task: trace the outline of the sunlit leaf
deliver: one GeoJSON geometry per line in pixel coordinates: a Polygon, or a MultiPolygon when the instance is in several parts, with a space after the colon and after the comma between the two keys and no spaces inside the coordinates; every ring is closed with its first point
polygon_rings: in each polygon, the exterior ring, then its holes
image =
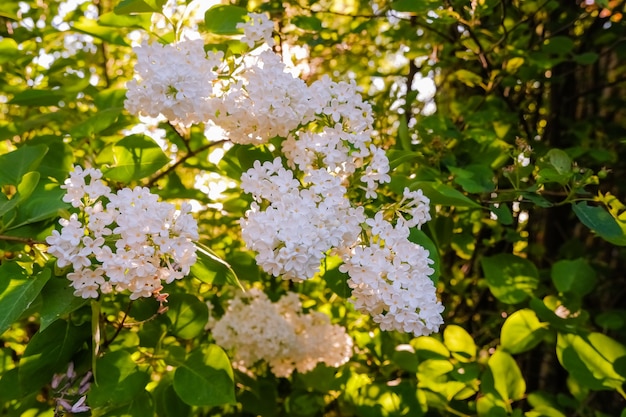
{"type": "Polygon", "coordinates": [[[208,32],[221,35],[232,35],[244,33],[242,29],[237,29],[236,25],[244,21],[247,14],[247,10],[241,7],[230,5],[215,5],[206,11],[205,16],[205,28],[208,32]]]}
{"type": "Polygon", "coordinates": [[[186,403],[193,406],[216,406],[226,404],[231,404],[235,402],[234,387],[234,378],[230,360],[222,349],[216,345],[209,345],[192,351],[184,362],[175,370],[173,387],[178,396],[186,403]]]}
{"type": "Polygon", "coordinates": [[[525,352],[533,348],[542,341],[545,336],[549,333],[548,328],[548,324],[540,322],[535,312],[529,309],[523,309],[515,312],[508,317],[502,326],[500,340],[501,348],[505,351],[512,354],[516,354],[525,352]]]}
{"type": "Polygon", "coordinates": [[[191,267],[191,274],[199,280],[208,284],[219,285],[228,284],[242,288],[241,284],[236,274],[228,263],[221,258],[207,246],[198,242],[196,244],[196,251],[197,261],[191,267]]]}
{"type": "Polygon", "coordinates": [[[168,301],[168,306],[167,315],[171,321],[171,325],[170,329],[171,333],[178,337],[185,339],[191,339],[198,336],[204,329],[207,324],[209,316],[209,312],[206,303],[201,302],[196,296],[189,294],[182,294],[174,293],[169,296],[168,301]]]}
{"type": "Polygon", "coordinates": [[[34,146],[23,146],[16,150],[0,156],[0,186],[8,184],[17,185],[25,173],[35,170],[42,161],[48,150],[47,146],[40,145],[34,146]]]}
{"type": "Polygon", "coordinates": [[[45,269],[31,277],[21,266],[14,262],[3,262],[0,266],[0,334],[4,333],[30,306],[38,296],[41,290],[49,279],[51,274],[50,269],[45,269]]]}
{"type": "Polygon", "coordinates": [[[154,173],[168,163],[169,159],[156,142],[147,136],[141,135],[130,135],[117,142],[108,153],[101,154],[98,159],[100,163],[110,165],[110,167],[102,170],[103,174],[106,178],[126,183],[144,178],[154,173]]]}
{"type": "Polygon", "coordinates": [[[616,372],[614,365],[617,361],[626,357],[626,347],[608,336],[601,333],[593,332],[581,335],[566,333],[559,333],[557,339],[557,357],[564,368],[581,384],[591,389],[597,390],[606,389],[616,389],[625,396],[622,386],[626,381],[626,376],[616,372]]]}
{"type": "Polygon", "coordinates": [[[88,325],[77,327],[71,323],[63,320],[57,320],[44,330],[35,334],[28,344],[19,364],[19,382],[22,392],[27,393],[36,392],[44,385],[50,382],[55,373],[61,373],[66,370],[73,355],[81,349],[89,337],[88,325]]]}
{"type": "Polygon", "coordinates": [[[454,357],[461,361],[466,362],[475,358],[477,349],[473,339],[467,331],[458,325],[449,324],[444,328],[443,337],[444,344],[454,357]]]}
{"type": "Polygon", "coordinates": [[[429,198],[432,205],[436,205],[460,207],[480,208],[481,206],[477,203],[469,198],[459,191],[448,185],[435,182],[419,181],[411,184],[410,189],[413,190],[421,189],[425,195],[429,198]]]}
{"type": "Polygon", "coordinates": [[[492,372],[494,379],[494,385],[496,390],[505,401],[512,400],[519,400],[523,398],[526,390],[526,384],[519,367],[511,355],[499,349],[497,349],[488,361],[488,365],[492,372]]]}

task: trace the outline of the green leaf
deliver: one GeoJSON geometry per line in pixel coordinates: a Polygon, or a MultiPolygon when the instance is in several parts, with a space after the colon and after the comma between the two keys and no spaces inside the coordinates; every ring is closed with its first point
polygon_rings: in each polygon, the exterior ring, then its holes
{"type": "MultiPolygon", "coordinates": [[[[152,402],[152,398],[148,392],[144,390],[138,394],[128,403],[122,404],[121,406],[113,405],[102,417],[139,417],[154,416],[154,410],[152,402]]],[[[182,413],[179,417],[183,417],[182,413]]]]}
{"type": "Polygon", "coordinates": [[[56,182],[62,184],[69,175],[69,173],[72,169],[75,157],[73,148],[68,144],[64,142],[62,137],[52,136],[39,136],[32,139],[29,143],[33,143],[29,146],[47,146],[47,152],[35,169],[41,174],[42,178],[46,178],[50,177],[56,180],[56,182]]]}
{"type": "Polygon", "coordinates": [[[599,58],[599,54],[598,54],[594,52],[585,52],[585,53],[574,55],[573,58],[575,62],[581,65],[590,65],[596,62],[599,58]]]}
{"type": "Polygon", "coordinates": [[[124,46],[129,46],[125,39],[117,28],[102,26],[95,20],[84,17],[80,17],[77,21],[73,22],[72,26],[73,30],[90,35],[94,37],[115,45],[124,46]]]}
{"type": "Polygon", "coordinates": [[[575,45],[573,40],[569,37],[565,36],[555,36],[545,40],[541,51],[548,53],[558,55],[565,55],[572,51],[575,45]]]}
{"type": "Polygon", "coordinates": [[[23,146],[16,150],[0,156],[0,186],[9,184],[16,185],[21,181],[22,176],[28,172],[33,171],[37,168],[42,161],[48,150],[47,146],[40,145],[34,146],[23,146]]]}
{"type": "Polygon", "coordinates": [[[323,27],[323,24],[321,20],[314,16],[307,16],[299,15],[295,16],[291,19],[291,23],[300,28],[301,29],[314,32],[322,31],[323,27]]]}
{"type": "Polygon", "coordinates": [[[118,406],[131,403],[136,397],[144,393],[146,384],[150,381],[150,376],[147,372],[141,371],[132,358],[130,353],[122,348],[117,350],[108,352],[101,357],[97,359],[96,366],[98,371],[96,381],[89,390],[87,403],[94,408],[110,406],[118,406]]]}
{"type": "Polygon", "coordinates": [[[463,190],[469,193],[483,193],[493,191],[495,188],[493,171],[487,165],[473,164],[461,168],[452,166],[448,167],[450,171],[454,176],[454,182],[461,186],[463,190]]]}
{"type": "Polygon", "coordinates": [[[400,117],[398,131],[398,143],[401,149],[405,151],[411,151],[412,146],[408,128],[408,123],[406,117],[400,117]]]}
{"type": "Polygon", "coordinates": [[[143,135],[132,135],[126,137],[119,141],[111,148],[109,153],[103,152],[98,158],[98,162],[102,164],[107,164],[112,167],[103,170],[103,175],[109,179],[126,183],[138,180],[147,177],[169,163],[169,159],[155,141],[148,137],[143,135]]]}
{"type": "Polygon", "coordinates": [[[467,331],[461,327],[456,325],[451,324],[446,326],[443,333],[443,343],[456,359],[463,362],[468,362],[473,360],[476,356],[477,349],[473,339],[467,331]]]}
{"type": "MultiPolygon", "coordinates": [[[[116,6],[116,11],[102,14],[98,19],[98,23],[103,26],[126,28],[137,28],[146,30],[150,30],[151,22],[151,16],[147,14],[126,15],[118,12],[116,6]]],[[[121,6],[122,2],[117,6],[121,6]]]]}
{"type": "Polygon", "coordinates": [[[348,274],[340,271],[339,268],[335,268],[328,270],[324,273],[323,277],[326,284],[333,292],[341,297],[346,298],[350,296],[351,290],[347,282],[349,278],[348,274]]]}
{"type": "MultiPolygon", "coordinates": [[[[0,40],[0,63],[9,62],[14,59],[20,56],[20,53],[18,49],[18,44],[13,38],[7,37],[0,40]]],[[[2,16],[1,11],[0,16],[2,16]]]]}
{"type": "Polygon", "coordinates": [[[513,222],[513,217],[511,212],[506,203],[500,203],[496,208],[495,204],[490,205],[490,209],[492,213],[496,215],[498,222],[504,225],[511,225],[513,222]]]}
{"type": "Polygon", "coordinates": [[[203,332],[209,317],[209,313],[207,305],[201,301],[196,296],[189,294],[175,294],[170,295],[168,299],[168,306],[167,315],[171,321],[171,325],[170,329],[171,333],[178,337],[185,339],[192,339],[198,336],[203,332]]]}
{"type": "Polygon", "coordinates": [[[437,205],[459,207],[481,208],[480,205],[452,187],[442,183],[426,181],[419,181],[411,184],[409,188],[412,190],[422,189],[423,193],[430,199],[432,205],[437,205]]]}
{"type": "Polygon", "coordinates": [[[183,364],[178,367],[175,372],[173,385],[176,393],[185,403],[194,406],[216,406],[235,403],[234,384],[234,378],[230,361],[224,351],[218,345],[209,345],[191,352],[183,364]]]}
{"type": "Polygon", "coordinates": [[[515,304],[520,302],[531,296],[538,285],[539,281],[539,276],[537,268],[534,264],[526,259],[510,254],[499,254],[491,257],[484,257],[481,262],[487,283],[493,295],[501,301],[508,304],[515,304]]]}
{"type": "Polygon", "coordinates": [[[410,231],[409,240],[410,241],[423,247],[429,251],[429,258],[435,262],[430,265],[435,271],[430,277],[434,284],[437,283],[440,275],[441,267],[441,263],[438,248],[430,238],[421,230],[413,227],[410,231]]]}
{"type": "Polygon", "coordinates": [[[503,350],[511,354],[519,354],[530,350],[540,343],[549,332],[547,323],[540,322],[535,312],[529,309],[523,309],[515,312],[508,317],[502,326],[500,339],[501,347],[503,350]]]}
{"type": "Polygon", "coordinates": [[[231,5],[215,5],[206,11],[205,16],[205,28],[208,32],[220,35],[234,35],[243,33],[243,29],[237,29],[236,25],[245,21],[248,11],[244,8],[231,5]]]}
{"type": "MultiPolygon", "coordinates": [[[[23,175],[17,187],[17,192],[10,200],[6,200],[3,195],[0,201],[0,216],[3,216],[20,205],[24,201],[29,201],[28,199],[33,193],[39,182],[40,174],[36,170],[23,175]]],[[[5,231],[15,227],[14,225],[18,213],[12,213],[10,221],[0,226],[0,231],[5,231]]],[[[22,210],[18,211],[21,215],[22,210]]]]}
{"type": "Polygon", "coordinates": [[[50,277],[51,273],[50,269],[45,269],[31,277],[21,266],[14,262],[3,262],[0,266],[0,335],[6,331],[30,306],[37,297],[44,286],[50,277]]]}
{"type": "Polygon", "coordinates": [[[433,337],[429,336],[420,336],[412,341],[411,344],[414,348],[417,354],[420,359],[444,359],[449,358],[451,354],[450,352],[443,343],[433,337]]]}
{"type": "Polygon", "coordinates": [[[60,90],[56,89],[38,90],[40,89],[30,89],[17,93],[9,102],[9,104],[24,106],[34,106],[39,107],[54,106],[58,106],[59,102],[63,100],[66,96],[66,93],[60,90]]]}
{"type": "Polygon", "coordinates": [[[596,206],[590,206],[585,202],[572,203],[573,211],[582,223],[601,237],[608,241],[618,241],[624,237],[624,233],[621,227],[610,213],[602,207],[596,206]]]}
{"type": "Polygon", "coordinates": [[[114,9],[114,13],[121,15],[137,13],[151,13],[155,12],[160,13],[162,10],[166,0],[122,0],[114,9]]]}
{"type": "Polygon", "coordinates": [[[55,321],[89,303],[89,300],[74,296],[74,289],[69,285],[70,281],[64,278],[55,277],[49,280],[43,288],[41,292],[43,301],[40,311],[41,318],[40,331],[44,330],[55,321]]]}
{"type": "Polygon", "coordinates": [[[174,389],[171,381],[166,381],[166,383],[160,383],[155,390],[154,393],[157,415],[167,417],[182,417],[189,416],[191,409],[189,405],[185,403],[179,398],[174,389]]]}
{"type": "Polygon", "coordinates": [[[569,174],[572,169],[572,161],[567,153],[559,149],[550,149],[547,154],[542,158],[550,164],[558,174],[569,174]]]}
{"type": "Polygon", "coordinates": [[[460,81],[464,84],[470,87],[480,86],[483,80],[481,76],[468,70],[464,69],[459,70],[455,71],[454,76],[460,81]]]}
{"type": "Polygon", "coordinates": [[[91,138],[96,134],[104,130],[116,122],[123,108],[119,107],[114,108],[110,108],[99,111],[93,116],[86,120],[76,125],[70,129],[71,136],[77,139],[85,137],[91,138]]]}
{"type": "Polygon", "coordinates": [[[556,352],[559,361],[562,365],[578,383],[593,390],[614,389],[626,397],[622,387],[626,379],[614,369],[614,363],[626,358],[626,347],[610,337],[596,332],[583,335],[565,333],[559,333],[557,337],[557,345],[556,352]]]}
{"type": "Polygon", "coordinates": [[[23,393],[37,392],[41,387],[50,382],[54,374],[65,371],[71,359],[83,346],[89,337],[89,326],[84,325],[79,327],[63,320],[58,320],[44,330],[35,334],[28,344],[19,364],[19,384],[23,393]]]}
{"type": "Polygon", "coordinates": [[[236,274],[229,264],[221,258],[207,246],[196,241],[196,251],[197,261],[191,267],[191,274],[204,283],[215,285],[222,285],[227,284],[236,286],[243,289],[243,288],[236,274]]]}
{"type": "Polygon", "coordinates": [[[31,197],[24,201],[21,201],[17,209],[17,216],[6,230],[11,230],[58,216],[60,211],[67,209],[69,205],[61,200],[66,191],[61,189],[58,183],[54,183],[49,181],[41,181],[36,187],[31,197]]]}
{"type": "Polygon", "coordinates": [[[495,389],[500,395],[502,399],[506,401],[513,400],[513,401],[522,399],[525,393],[526,387],[525,381],[519,368],[516,362],[511,355],[499,349],[497,349],[489,359],[487,363],[493,375],[495,389]]]}
{"type": "Polygon", "coordinates": [[[432,11],[434,5],[432,1],[399,0],[395,0],[390,4],[391,9],[396,11],[403,12],[413,12],[415,13],[432,11]]]}
{"type": "Polygon", "coordinates": [[[560,260],[553,264],[551,271],[551,277],[554,284],[558,291],[564,293],[570,293],[577,297],[581,297],[592,291],[595,286],[596,276],[594,269],[590,266],[586,260],[579,258],[574,260],[560,260]]]}
{"type": "Polygon", "coordinates": [[[525,61],[523,57],[513,57],[507,61],[505,65],[505,69],[508,73],[515,74],[519,68],[523,66],[525,61]]]}

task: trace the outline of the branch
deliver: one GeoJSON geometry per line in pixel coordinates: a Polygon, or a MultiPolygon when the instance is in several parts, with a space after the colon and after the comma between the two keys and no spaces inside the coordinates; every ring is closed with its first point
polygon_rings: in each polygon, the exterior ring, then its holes
{"type": "Polygon", "coordinates": [[[209,149],[214,146],[227,142],[227,140],[219,140],[221,141],[210,142],[199,148],[195,150],[191,151],[191,150],[180,159],[166,169],[162,171],[157,175],[150,179],[150,181],[146,185],[148,188],[152,187],[158,180],[167,175],[190,158],[195,156],[209,149]]]}
{"type": "Polygon", "coordinates": [[[39,241],[32,238],[28,238],[13,236],[4,235],[0,235],[0,240],[5,241],[9,241],[25,243],[29,245],[38,244],[46,244],[46,242],[44,241],[39,241]]]}

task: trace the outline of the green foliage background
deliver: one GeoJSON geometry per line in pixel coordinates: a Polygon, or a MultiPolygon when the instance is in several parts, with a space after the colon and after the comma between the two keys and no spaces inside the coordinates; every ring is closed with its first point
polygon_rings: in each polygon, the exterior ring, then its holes
{"type": "MultiPolygon", "coordinates": [[[[194,186],[195,175],[210,172],[235,182],[254,160],[271,158],[268,150],[234,145],[217,165],[208,160],[209,153],[224,144],[207,140],[201,128],[180,131],[163,123],[170,148],[165,151],[147,135],[126,132],[138,121],[123,110],[124,84],[133,76],[129,32],[151,29],[151,12],[161,12],[162,0],[103,0],[85,3],[64,16],[68,31],[53,27],[61,1],[3,1],[0,7],[0,389],[1,416],[54,416],[50,380],[72,361],[81,374],[95,366],[97,382],[87,396],[94,416],[249,416],[625,416],[626,344],[625,250],[626,232],[624,165],[626,133],[626,57],[624,1],[442,1],[438,0],[233,2],[232,6],[269,13],[278,23],[279,49],[298,45],[307,47],[308,82],[327,74],[339,79],[355,79],[374,106],[380,143],[386,146],[393,171],[389,191],[420,187],[431,200],[433,219],[415,241],[433,242],[433,256],[440,258],[438,289],[446,307],[444,328],[430,338],[383,332],[349,306],[346,278],[329,264],[324,276],[301,284],[281,282],[261,273],[239,239],[237,223],[249,203],[236,186],[226,190],[221,210],[207,210],[198,216],[203,248],[191,277],[171,286],[168,312],[157,315],[158,302],[144,299],[129,305],[124,296],[109,297],[97,308],[73,296],[64,274],[46,257],[44,241],[68,206],[61,201],[61,185],[74,163],[99,167],[116,186],[144,185],[168,200],[194,199],[205,205],[216,203],[194,186]],[[273,300],[289,289],[301,293],[305,307],[325,312],[348,329],[356,344],[352,361],[338,369],[319,366],[312,372],[278,380],[260,366],[253,375],[232,370],[227,354],[213,343],[205,325],[210,314],[220,315],[239,283],[262,286],[273,300]],[[92,315],[102,328],[101,356],[92,359],[92,315]],[[435,97],[423,100],[415,80],[434,79],[435,97]],[[48,68],[38,57],[44,52],[56,58],[48,68]],[[88,9],[97,9],[97,20],[84,17],[88,9]],[[76,34],[91,35],[92,43],[72,37],[76,34]]],[[[209,11],[202,28],[216,48],[226,49],[242,10],[228,7],[209,11]]],[[[171,42],[171,32],[151,34],[171,42]]]]}

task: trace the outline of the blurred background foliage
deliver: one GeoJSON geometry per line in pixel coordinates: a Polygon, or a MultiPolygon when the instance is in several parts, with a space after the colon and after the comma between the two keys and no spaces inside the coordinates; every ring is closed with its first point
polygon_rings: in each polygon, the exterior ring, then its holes
{"type": "MultiPolygon", "coordinates": [[[[278,22],[276,50],[293,63],[308,83],[324,76],[355,80],[375,109],[377,140],[387,149],[393,171],[389,191],[420,187],[431,200],[433,220],[423,228],[439,258],[439,293],[446,307],[442,332],[425,338],[384,332],[350,307],[346,279],[333,265],[326,265],[325,277],[298,284],[283,282],[261,273],[239,239],[238,222],[250,200],[237,187],[240,175],[257,159],[271,159],[270,150],[224,144],[197,126],[183,131],[166,124],[148,127],[123,111],[124,85],[133,75],[131,42],[141,39],[140,31],[167,42],[173,37],[150,12],[161,10],[162,0],[105,0],[82,2],[4,0],[0,6],[0,400],[4,416],[54,415],[50,379],[72,361],[83,374],[90,366],[90,306],[73,298],[60,271],[46,258],[44,241],[65,209],[59,188],[74,163],[101,167],[110,182],[119,186],[146,185],[166,200],[195,199],[203,243],[231,266],[220,264],[210,252],[201,256],[192,278],[173,285],[168,313],[157,315],[158,303],[146,299],[129,305],[122,295],[103,302],[104,347],[111,352],[97,361],[103,382],[88,395],[92,415],[233,416],[626,416],[626,276],[625,158],[626,126],[626,45],[624,0],[572,1],[310,0],[232,2],[232,6],[268,13],[278,22]],[[328,313],[334,322],[346,326],[356,345],[352,360],[337,370],[320,365],[310,373],[278,379],[261,366],[252,373],[232,372],[205,325],[209,314],[220,316],[237,286],[237,277],[244,287],[260,286],[275,300],[288,290],[301,292],[304,307],[328,313]],[[235,393],[210,391],[235,381],[235,393]],[[189,379],[188,371],[196,369],[200,380],[189,379]],[[135,169],[119,169],[120,160],[135,169]]],[[[229,19],[239,19],[238,13],[225,14],[219,25],[209,10],[207,17],[175,14],[174,23],[199,27],[213,48],[227,49],[229,19]]]]}

